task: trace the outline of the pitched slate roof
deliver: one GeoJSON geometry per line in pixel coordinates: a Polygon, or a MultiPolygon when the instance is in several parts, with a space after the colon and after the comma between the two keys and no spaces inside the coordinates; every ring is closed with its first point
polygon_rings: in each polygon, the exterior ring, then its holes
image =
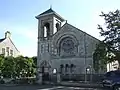
{"type": "Polygon", "coordinates": [[[4,41],[6,39],[4,38],[2,39],[0,39],[0,42],[4,41]]]}
{"type": "Polygon", "coordinates": [[[53,10],[52,9],[51,7],[50,9],[49,9],[35,17],[37,18],[37,19],[41,17],[42,16],[50,14],[54,14],[55,15],[62,21],[64,21],[64,19],[58,14],[53,10]]]}
{"type": "Polygon", "coordinates": [[[54,12],[51,8],[46,11],[40,14],[41,15],[50,13],[54,13],[55,11],[54,12]]]}

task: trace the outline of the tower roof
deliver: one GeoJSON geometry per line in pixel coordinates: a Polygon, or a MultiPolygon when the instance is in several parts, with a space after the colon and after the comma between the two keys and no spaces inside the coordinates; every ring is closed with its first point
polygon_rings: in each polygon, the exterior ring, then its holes
{"type": "Polygon", "coordinates": [[[46,11],[40,14],[41,15],[52,13],[56,12],[54,11],[50,8],[51,9],[49,9],[46,11]]]}
{"type": "Polygon", "coordinates": [[[58,14],[53,10],[52,9],[51,7],[50,9],[49,9],[35,17],[38,19],[42,16],[44,16],[52,14],[56,16],[62,21],[64,21],[64,19],[58,14]]]}

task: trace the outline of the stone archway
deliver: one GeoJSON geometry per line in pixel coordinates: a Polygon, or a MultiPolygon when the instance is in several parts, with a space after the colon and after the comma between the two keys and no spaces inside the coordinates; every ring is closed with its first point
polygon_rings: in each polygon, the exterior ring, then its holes
{"type": "Polygon", "coordinates": [[[49,61],[48,63],[45,59],[40,65],[42,76],[42,82],[49,81],[50,81],[50,72],[49,74],[50,70],[51,66],[50,67],[49,61]]]}

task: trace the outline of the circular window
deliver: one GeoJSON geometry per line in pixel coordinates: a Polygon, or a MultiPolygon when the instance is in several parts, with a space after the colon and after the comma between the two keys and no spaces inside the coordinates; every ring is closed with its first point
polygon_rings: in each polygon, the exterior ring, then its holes
{"type": "Polygon", "coordinates": [[[73,39],[69,37],[62,39],[60,45],[60,49],[62,57],[63,56],[71,56],[75,55],[75,44],[73,39]]]}
{"type": "Polygon", "coordinates": [[[66,52],[70,52],[73,51],[74,47],[74,42],[73,41],[68,39],[68,40],[63,41],[62,45],[62,49],[66,52]]]}

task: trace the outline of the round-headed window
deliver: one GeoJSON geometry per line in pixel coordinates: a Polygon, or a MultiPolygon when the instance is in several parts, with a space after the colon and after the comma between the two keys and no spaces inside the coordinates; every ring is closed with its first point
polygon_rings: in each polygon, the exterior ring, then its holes
{"type": "Polygon", "coordinates": [[[63,39],[62,39],[60,43],[60,51],[63,55],[61,56],[71,56],[75,55],[75,49],[76,51],[74,40],[72,38],[68,37],[67,37],[63,39]]]}

